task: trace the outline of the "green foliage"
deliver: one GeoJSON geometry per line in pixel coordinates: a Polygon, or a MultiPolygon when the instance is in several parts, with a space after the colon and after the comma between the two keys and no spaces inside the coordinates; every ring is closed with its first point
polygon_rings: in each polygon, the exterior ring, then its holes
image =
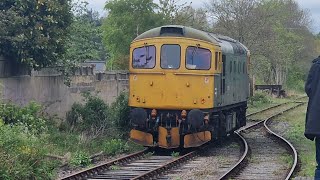
{"type": "Polygon", "coordinates": [[[87,2],[77,2],[79,1],[73,3],[72,7],[74,12],[73,21],[68,29],[69,33],[68,36],[68,40],[66,44],[66,52],[63,58],[59,61],[58,65],[61,71],[67,76],[71,75],[75,68],[79,66],[79,63],[83,62],[87,60],[106,60],[106,51],[102,43],[101,19],[99,17],[99,13],[92,11],[87,8],[87,2]]]}
{"type": "Polygon", "coordinates": [[[104,43],[109,52],[111,57],[110,61],[111,65],[114,69],[127,69],[128,67],[127,59],[123,57],[129,54],[129,47],[132,40],[138,35],[143,32],[159,25],[161,21],[161,16],[157,16],[155,12],[157,5],[151,0],[111,0],[106,2],[105,8],[108,12],[108,16],[105,20],[103,26],[103,37],[104,43]]]}
{"type": "Polygon", "coordinates": [[[0,3],[0,53],[16,62],[27,65],[29,67],[38,69],[43,67],[47,67],[56,63],[62,56],[65,50],[66,37],[68,33],[67,29],[72,21],[71,9],[70,4],[70,0],[62,0],[58,1],[54,0],[15,0],[17,1],[9,0],[2,0],[0,3]]]}
{"type": "Polygon", "coordinates": [[[171,156],[175,158],[179,157],[180,153],[178,152],[174,152],[174,150],[171,154],[171,156]]]}
{"type": "Polygon", "coordinates": [[[108,106],[99,98],[88,93],[84,93],[83,96],[85,99],[85,103],[84,105],[80,104],[77,103],[73,104],[71,111],[67,112],[67,116],[66,119],[69,124],[70,125],[77,131],[90,133],[91,135],[96,136],[101,135],[104,131],[107,126],[111,124],[108,120],[108,106]]]}
{"type": "Polygon", "coordinates": [[[91,164],[91,160],[88,154],[82,151],[77,151],[72,157],[70,163],[73,166],[80,167],[78,166],[83,166],[85,167],[91,164]]]}
{"type": "Polygon", "coordinates": [[[267,96],[264,92],[256,91],[253,96],[252,95],[249,99],[249,102],[250,104],[269,103],[271,102],[270,98],[268,98],[268,94],[267,96]]]}
{"type": "Polygon", "coordinates": [[[294,66],[289,69],[288,78],[286,82],[287,87],[292,90],[295,90],[299,92],[304,92],[304,88],[306,76],[306,74],[301,68],[294,66]]]}
{"type": "MultiPolygon", "coordinates": [[[[76,103],[72,105],[71,111],[67,112],[67,117],[66,119],[69,126],[74,130],[78,132],[84,132],[91,136],[96,137],[103,134],[108,131],[109,135],[113,135],[114,132],[118,130],[122,132],[127,133],[129,125],[129,115],[130,109],[128,106],[128,97],[126,93],[122,93],[118,96],[116,100],[110,107],[99,98],[88,93],[83,94],[85,100],[85,104],[76,103]]],[[[118,131],[116,134],[118,135],[118,131]]]]}
{"type": "MultiPolygon", "coordinates": [[[[222,0],[210,0],[207,6],[208,13],[213,17],[216,22],[213,29],[214,32],[230,36],[247,46],[251,53],[251,67],[253,75],[264,84],[278,84],[285,85],[292,74],[290,71],[291,67],[297,64],[302,67],[307,67],[317,51],[319,52],[319,46],[316,46],[316,39],[309,29],[310,25],[310,17],[306,10],[300,8],[297,2],[289,0],[272,0],[244,1],[240,3],[238,1],[222,0]]],[[[303,74],[306,74],[307,69],[301,69],[303,74]]],[[[300,79],[293,78],[300,84],[300,79]]],[[[294,83],[292,78],[290,84],[294,83]]]]}
{"type": "Polygon", "coordinates": [[[45,156],[47,151],[42,145],[42,139],[38,138],[34,136],[24,132],[24,127],[16,126],[2,125],[0,128],[0,160],[1,164],[0,169],[0,179],[47,179],[53,178],[54,167],[57,165],[57,161],[46,161],[45,156]]]}
{"type": "Polygon", "coordinates": [[[121,93],[117,98],[115,102],[111,104],[110,111],[109,110],[111,120],[119,129],[120,131],[124,132],[128,132],[129,128],[129,117],[130,109],[128,105],[128,94],[126,93],[121,93]]]}
{"type": "Polygon", "coordinates": [[[129,147],[127,143],[120,139],[113,139],[111,140],[106,142],[104,146],[104,150],[107,155],[114,155],[126,152],[129,150],[129,147]]]}
{"type": "Polygon", "coordinates": [[[177,24],[190,26],[202,29],[207,29],[208,25],[206,11],[202,9],[193,9],[190,5],[186,7],[186,3],[179,4],[179,1],[173,0],[160,0],[158,5],[153,2],[153,0],[111,0],[106,2],[105,8],[108,12],[108,15],[103,24],[103,37],[104,43],[110,54],[110,58],[107,65],[109,69],[128,69],[128,64],[130,43],[140,34],[155,27],[168,24],[177,24]]]}
{"type": "Polygon", "coordinates": [[[39,134],[46,131],[47,130],[46,121],[41,115],[41,106],[34,102],[30,102],[29,104],[22,108],[16,105],[10,103],[6,104],[2,103],[1,105],[0,103],[0,117],[4,122],[6,124],[16,125],[24,127],[24,130],[29,132],[33,134],[39,134]]]}

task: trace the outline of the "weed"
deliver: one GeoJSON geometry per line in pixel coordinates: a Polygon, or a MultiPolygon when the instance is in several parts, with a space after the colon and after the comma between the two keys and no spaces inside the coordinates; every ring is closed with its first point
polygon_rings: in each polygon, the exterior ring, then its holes
{"type": "Polygon", "coordinates": [[[174,152],[174,150],[171,154],[171,156],[175,158],[179,157],[180,153],[178,152],[174,152]]]}
{"type": "Polygon", "coordinates": [[[14,104],[10,103],[5,104],[1,103],[0,106],[0,117],[4,122],[6,124],[14,125],[23,126],[25,131],[27,131],[30,133],[35,134],[39,134],[46,131],[47,130],[46,121],[41,115],[41,113],[42,107],[38,104],[34,102],[30,102],[29,104],[22,108],[14,104]]]}
{"type": "Polygon", "coordinates": [[[255,104],[264,103],[262,104],[271,103],[270,97],[267,97],[269,96],[265,93],[260,91],[256,91],[254,95],[249,98],[249,103],[253,105],[255,104]]]}
{"type": "Polygon", "coordinates": [[[149,152],[145,154],[144,157],[147,157],[145,158],[149,157],[154,156],[152,155],[156,152],[149,152]]]}
{"type": "Polygon", "coordinates": [[[116,165],[113,165],[109,167],[111,168],[109,169],[114,170],[120,170],[120,166],[116,165]]]}
{"type": "Polygon", "coordinates": [[[67,116],[66,119],[70,126],[75,130],[79,132],[85,132],[93,136],[94,137],[101,135],[105,132],[107,126],[110,126],[111,124],[108,120],[108,108],[107,104],[103,102],[103,100],[99,98],[88,93],[84,93],[83,96],[84,98],[86,103],[84,105],[76,103],[72,105],[72,107],[71,111],[67,112],[67,116]]]}
{"type": "Polygon", "coordinates": [[[45,156],[47,149],[44,147],[42,147],[42,138],[25,132],[24,127],[16,125],[17,126],[2,125],[0,128],[0,160],[1,164],[0,171],[0,179],[49,179],[53,178],[53,171],[54,167],[58,165],[58,161],[46,161],[45,156]]]}
{"type": "Polygon", "coordinates": [[[79,151],[75,153],[72,157],[70,163],[73,166],[77,166],[75,167],[83,166],[85,167],[91,164],[91,160],[88,154],[82,151],[79,151]]]}
{"type": "Polygon", "coordinates": [[[126,152],[129,150],[129,147],[127,143],[120,139],[113,139],[111,140],[106,142],[104,146],[105,153],[108,155],[114,155],[126,152]]]}

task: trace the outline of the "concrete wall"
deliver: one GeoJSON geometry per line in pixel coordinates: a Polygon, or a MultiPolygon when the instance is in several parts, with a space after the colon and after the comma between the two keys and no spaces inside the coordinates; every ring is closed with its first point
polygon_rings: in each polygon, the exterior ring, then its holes
{"type": "Polygon", "coordinates": [[[92,71],[87,71],[81,75],[76,75],[71,78],[72,79],[71,86],[69,87],[65,85],[62,77],[57,73],[52,72],[45,70],[41,72],[32,71],[30,76],[18,76],[14,77],[0,78],[0,95],[3,101],[10,101],[23,106],[31,101],[35,101],[43,105],[47,113],[51,115],[56,115],[61,118],[65,118],[66,112],[71,109],[72,104],[75,102],[83,102],[82,92],[89,91],[97,95],[109,104],[115,101],[116,97],[123,91],[128,91],[128,72],[109,72],[97,74],[93,74],[92,71]]]}

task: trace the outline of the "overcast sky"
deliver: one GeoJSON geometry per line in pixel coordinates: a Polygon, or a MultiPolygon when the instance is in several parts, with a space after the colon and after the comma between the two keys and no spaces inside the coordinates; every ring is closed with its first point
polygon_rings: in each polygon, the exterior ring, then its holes
{"type": "MultiPolygon", "coordinates": [[[[312,31],[316,33],[320,32],[320,0],[296,0],[303,9],[309,9],[312,17],[313,23],[312,27],[312,31]]],[[[104,10],[103,10],[106,0],[87,0],[85,1],[89,2],[89,8],[91,8],[101,13],[101,14],[105,14],[104,10]]],[[[205,1],[206,2],[209,0],[181,0],[178,2],[182,3],[186,2],[188,3],[192,2],[192,6],[195,7],[202,7],[205,1]]],[[[160,1],[156,0],[155,0],[156,3],[160,1]]]]}

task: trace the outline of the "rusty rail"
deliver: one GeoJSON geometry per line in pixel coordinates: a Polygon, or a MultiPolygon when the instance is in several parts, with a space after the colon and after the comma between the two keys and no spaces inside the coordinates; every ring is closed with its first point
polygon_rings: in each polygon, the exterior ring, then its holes
{"type": "Polygon", "coordinates": [[[140,158],[150,151],[148,148],[144,149],[144,150],[122,157],[119,158],[103,164],[89,168],[83,170],[72,174],[65,177],[61,178],[61,180],[72,180],[85,179],[89,177],[99,173],[99,172],[104,171],[110,167],[114,165],[122,163],[126,163],[133,160],[133,159],[137,159],[140,158]]]}
{"type": "Polygon", "coordinates": [[[173,167],[175,167],[186,161],[187,161],[196,156],[197,152],[196,150],[191,152],[190,152],[176,159],[175,159],[160,167],[149,171],[144,174],[141,175],[137,177],[132,179],[132,180],[147,179],[151,179],[155,178],[160,174],[172,168],[173,167]]]}

